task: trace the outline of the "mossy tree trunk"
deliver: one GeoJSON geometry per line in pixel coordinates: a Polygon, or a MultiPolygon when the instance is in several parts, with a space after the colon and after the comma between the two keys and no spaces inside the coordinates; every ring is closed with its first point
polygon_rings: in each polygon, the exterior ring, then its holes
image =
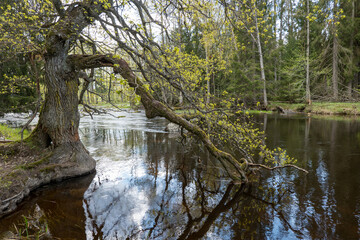
{"type": "Polygon", "coordinates": [[[66,143],[78,142],[79,140],[78,128],[79,124],[78,101],[78,80],[77,73],[67,66],[66,62],[67,54],[66,55],[67,49],[65,48],[60,52],[55,55],[45,56],[45,83],[46,89],[45,98],[45,102],[41,110],[39,121],[38,125],[34,133],[38,142],[41,146],[46,147],[53,145],[55,148],[66,143]]]}
{"type": "MultiPolygon", "coordinates": [[[[44,55],[45,65],[45,76],[44,81],[46,89],[45,96],[45,101],[41,109],[38,125],[28,140],[43,148],[53,147],[53,155],[50,162],[53,164],[66,163],[67,166],[72,166],[74,170],[67,175],[80,175],[91,171],[95,169],[95,162],[88,153],[80,140],[78,131],[80,116],[78,110],[79,98],[78,100],[79,78],[79,72],[70,64],[68,64],[69,50],[76,40],[82,30],[92,22],[90,17],[100,13],[103,10],[101,6],[95,5],[90,1],[84,1],[83,5],[75,5],[65,10],[61,7],[57,7],[60,17],[59,21],[52,26],[46,39],[46,51],[44,55]]],[[[60,6],[61,2],[56,0],[57,4],[60,6]]]]}

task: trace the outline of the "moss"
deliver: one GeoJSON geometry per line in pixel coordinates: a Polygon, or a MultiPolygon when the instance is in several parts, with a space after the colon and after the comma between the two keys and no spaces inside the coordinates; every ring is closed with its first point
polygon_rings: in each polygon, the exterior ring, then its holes
{"type": "Polygon", "coordinates": [[[304,106],[304,104],[302,103],[291,104],[291,103],[276,102],[272,102],[268,107],[268,109],[274,109],[278,106],[284,109],[295,111],[299,111],[300,108],[301,110],[304,106]]]}
{"type": "Polygon", "coordinates": [[[326,114],[347,115],[359,115],[360,113],[360,103],[346,103],[326,102],[320,102],[312,105],[310,109],[311,109],[311,112],[315,113],[326,114]]]}
{"type": "Polygon", "coordinates": [[[23,140],[22,144],[24,144],[30,149],[34,151],[39,151],[39,152],[43,150],[44,149],[41,144],[42,144],[40,139],[36,133],[36,129],[35,129],[30,136],[26,138],[23,140]]]}
{"type": "Polygon", "coordinates": [[[9,180],[5,178],[1,178],[0,176],[0,187],[3,188],[8,188],[12,185],[12,181],[9,180]]]}
{"type": "Polygon", "coordinates": [[[18,169],[14,169],[14,170],[10,172],[7,176],[11,177],[12,178],[16,177],[22,174],[24,172],[22,170],[18,169]]]}
{"type": "Polygon", "coordinates": [[[37,161],[30,163],[18,166],[17,168],[20,169],[29,170],[37,167],[45,163],[48,163],[49,161],[49,159],[52,155],[52,153],[49,154],[37,161]]]}
{"type": "Polygon", "coordinates": [[[33,149],[38,148],[38,144],[37,146],[36,142],[34,142],[32,137],[29,137],[23,140],[24,145],[25,144],[31,149],[33,149]]]}
{"type": "Polygon", "coordinates": [[[56,167],[60,165],[52,164],[54,165],[48,165],[44,167],[39,170],[41,172],[47,173],[54,172],[56,167]]]}
{"type": "Polygon", "coordinates": [[[8,149],[8,150],[4,152],[3,156],[7,157],[15,155],[17,152],[14,148],[12,148],[8,149]]]}

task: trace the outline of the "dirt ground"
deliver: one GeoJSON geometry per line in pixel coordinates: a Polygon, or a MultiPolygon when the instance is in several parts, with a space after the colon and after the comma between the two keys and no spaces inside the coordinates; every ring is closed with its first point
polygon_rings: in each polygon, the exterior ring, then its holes
{"type": "Polygon", "coordinates": [[[24,187],[29,180],[30,182],[33,178],[41,175],[49,169],[49,164],[47,164],[46,160],[51,151],[45,149],[41,151],[35,147],[31,147],[26,143],[11,142],[13,143],[0,144],[0,203],[1,201],[0,210],[0,216],[8,211],[12,204],[7,205],[7,202],[17,199],[19,194],[23,194],[28,195],[27,191],[24,192],[24,187]]]}

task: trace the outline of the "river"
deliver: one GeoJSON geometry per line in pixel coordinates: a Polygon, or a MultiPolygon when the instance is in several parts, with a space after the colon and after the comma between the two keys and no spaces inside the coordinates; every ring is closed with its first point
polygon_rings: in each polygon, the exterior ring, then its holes
{"type": "Polygon", "coordinates": [[[43,187],[33,192],[21,204],[16,212],[0,220],[0,233],[15,229],[13,225],[23,221],[23,216],[29,216],[38,208],[43,212],[50,232],[54,238],[65,239],[197,239],[297,239],[360,239],[360,121],[356,119],[319,119],[302,115],[283,116],[279,115],[259,115],[255,117],[259,127],[265,130],[267,138],[266,143],[271,147],[281,147],[287,150],[289,155],[298,159],[298,165],[310,171],[308,175],[293,169],[284,169],[272,172],[262,172],[259,177],[260,181],[253,184],[251,191],[240,185],[233,184],[225,175],[220,165],[201,147],[184,145],[175,135],[164,131],[167,121],[161,118],[147,119],[143,112],[129,113],[124,111],[115,113],[118,118],[106,115],[82,118],[80,126],[81,139],[97,162],[97,173],[90,175],[43,187]]]}

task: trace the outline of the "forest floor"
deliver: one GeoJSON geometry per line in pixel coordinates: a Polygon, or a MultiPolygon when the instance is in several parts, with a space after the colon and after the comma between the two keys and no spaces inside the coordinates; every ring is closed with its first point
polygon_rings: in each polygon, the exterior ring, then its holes
{"type": "Polygon", "coordinates": [[[271,102],[268,107],[268,109],[275,110],[275,112],[278,106],[287,112],[298,112],[315,114],[328,115],[360,115],[360,102],[354,102],[356,103],[348,102],[313,102],[310,106],[303,103],[298,103],[294,104],[281,102],[271,102]]]}

